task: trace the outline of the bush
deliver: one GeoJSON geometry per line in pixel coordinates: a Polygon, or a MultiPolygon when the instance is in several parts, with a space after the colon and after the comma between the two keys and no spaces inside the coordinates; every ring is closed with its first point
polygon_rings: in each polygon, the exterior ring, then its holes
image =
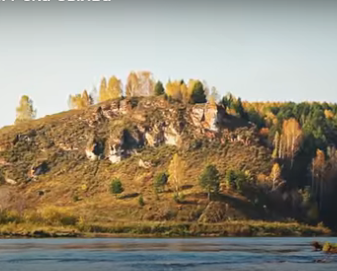
{"type": "Polygon", "coordinates": [[[184,201],[185,197],[185,195],[180,193],[174,193],[173,198],[173,200],[177,203],[182,203],[184,201]]]}
{"type": "Polygon", "coordinates": [[[138,203],[142,208],[145,204],[142,194],[141,194],[138,199],[138,203]]]}
{"type": "Polygon", "coordinates": [[[167,173],[163,172],[155,176],[154,183],[154,187],[156,192],[159,193],[164,191],[164,188],[167,183],[169,176],[167,173]]]}
{"type": "Polygon", "coordinates": [[[115,195],[121,194],[124,190],[123,185],[122,187],[122,183],[119,179],[116,179],[112,180],[112,181],[110,185],[110,192],[115,195]]]}

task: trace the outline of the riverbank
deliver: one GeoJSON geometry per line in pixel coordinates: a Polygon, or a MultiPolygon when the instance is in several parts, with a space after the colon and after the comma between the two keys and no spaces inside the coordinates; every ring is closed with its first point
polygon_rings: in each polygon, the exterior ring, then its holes
{"type": "Polygon", "coordinates": [[[70,226],[46,226],[23,223],[16,224],[12,223],[0,226],[0,238],[84,238],[111,237],[142,237],[146,238],[155,237],[296,237],[332,236],[332,231],[324,226],[313,226],[301,224],[294,222],[289,223],[256,221],[227,221],[229,222],[204,224],[194,223],[147,222],[120,222],[105,224],[90,224],[70,226]]]}

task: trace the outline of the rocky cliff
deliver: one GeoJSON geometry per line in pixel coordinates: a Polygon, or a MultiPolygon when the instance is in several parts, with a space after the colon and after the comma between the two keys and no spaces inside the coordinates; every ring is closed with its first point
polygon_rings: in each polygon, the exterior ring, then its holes
{"type": "Polygon", "coordinates": [[[246,172],[252,179],[261,174],[267,176],[271,170],[270,150],[263,145],[254,125],[233,115],[228,115],[222,106],[213,104],[184,105],[180,103],[170,102],[161,97],[120,99],[95,105],[84,110],[74,110],[13,126],[2,128],[0,132],[0,167],[2,183],[1,187],[13,195],[4,205],[16,208],[19,202],[24,202],[24,210],[35,210],[50,205],[71,208],[78,214],[94,221],[129,220],[172,220],[195,221],[199,219],[220,220],[237,217],[250,218],[262,218],[265,214],[259,210],[253,200],[242,195],[233,195],[224,199],[221,203],[209,205],[206,195],[198,185],[198,178],[205,166],[210,163],[216,164],[223,178],[227,169],[236,169],[246,172]],[[182,156],[188,166],[181,188],[185,196],[184,204],[173,201],[171,186],[158,198],[153,189],[153,180],[157,173],[166,171],[173,154],[178,152],[182,156]],[[109,184],[113,178],[119,178],[123,181],[124,192],[118,200],[109,193],[109,184]],[[144,196],[145,206],[140,208],[136,200],[140,194],[144,196]],[[222,211],[216,213],[217,208],[222,211]]]}

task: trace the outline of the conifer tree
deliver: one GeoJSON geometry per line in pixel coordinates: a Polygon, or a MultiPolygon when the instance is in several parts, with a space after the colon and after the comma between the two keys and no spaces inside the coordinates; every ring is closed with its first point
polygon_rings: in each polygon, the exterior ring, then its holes
{"type": "Polygon", "coordinates": [[[155,95],[158,96],[163,95],[165,92],[165,90],[161,81],[158,81],[155,86],[155,95]]]}

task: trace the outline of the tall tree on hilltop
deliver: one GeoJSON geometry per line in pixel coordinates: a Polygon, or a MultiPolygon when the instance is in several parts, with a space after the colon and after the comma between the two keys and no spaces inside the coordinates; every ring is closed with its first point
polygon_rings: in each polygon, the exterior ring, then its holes
{"type": "Polygon", "coordinates": [[[168,81],[168,83],[166,85],[166,92],[168,96],[175,100],[177,100],[181,101],[183,99],[183,95],[181,89],[182,84],[181,83],[180,81],[172,81],[174,82],[168,81]]]}
{"type": "Polygon", "coordinates": [[[68,103],[69,103],[69,107],[72,109],[82,109],[87,107],[93,104],[93,98],[89,95],[88,94],[86,90],[85,89],[81,96],[81,94],[73,95],[75,96],[70,95],[68,103]]]}
{"type": "Polygon", "coordinates": [[[135,72],[131,72],[128,77],[127,79],[126,90],[126,96],[129,97],[137,96],[137,92],[139,87],[138,84],[138,77],[136,73],[135,72]]]}
{"type": "Polygon", "coordinates": [[[16,118],[15,123],[19,123],[25,121],[34,119],[36,116],[36,110],[34,110],[33,106],[33,102],[27,95],[23,95],[20,100],[19,106],[16,109],[16,118]]]}
{"type": "Polygon", "coordinates": [[[103,98],[107,96],[106,91],[107,93],[107,84],[106,79],[104,76],[101,80],[100,88],[99,93],[98,97],[99,96],[98,100],[99,98],[99,102],[103,102],[104,100],[103,98]]]}
{"type": "Polygon", "coordinates": [[[115,76],[111,76],[113,77],[110,77],[107,88],[105,100],[114,99],[118,98],[122,96],[122,85],[121,80],[120,80],[115,76]]]}
{"type": "Polygon", "coordinates": [[[137,74],[138,79],[138,95],[136,96],[144,96],[142,97],[152,96],[154,93],[154,85],[155,87],[153,76],[151,72],[145,71],[142,71],[137,74]]]}
{"type": "Polygon", "coordinates": [[[199,81],[198,81],[194,83],[193,90],[191,96],[191,102],[194,103],[206,103],[206,96],[203,84],[199,81]]]}
{"type": "Polygon", "coordinates": [[[152,73],[147,71],[142,71],[135,73],[136,72],[131,72],[128,77],[126,87],[126,96],[131,97],[135,96],[140,97],[145,97],[154,95],[155,87],[155,85],[152,73]]]}
{"type": "Polygon", "coordinates": [[[156,96],[159,96],[164,94],[165,92],[164,86],[163,85],[161,81],[158,81],[155,86],[155,90],[154,91],[156,96]]]}
{"type": "Polygon", "coordinates": [[[242,118],[246,120],[248,120],[248,115],[245,110],[242,103],[241,98],[239,97],[234,104],[235,109],[234,107],[236,113],[242,118]]]}
{"type": "Polygon", "coordinates": [[[210,104],[216,104],[219,98],[219,95],[215,87],[212,87],[211,91],[208,96],[207,99],[210,104]]]}

